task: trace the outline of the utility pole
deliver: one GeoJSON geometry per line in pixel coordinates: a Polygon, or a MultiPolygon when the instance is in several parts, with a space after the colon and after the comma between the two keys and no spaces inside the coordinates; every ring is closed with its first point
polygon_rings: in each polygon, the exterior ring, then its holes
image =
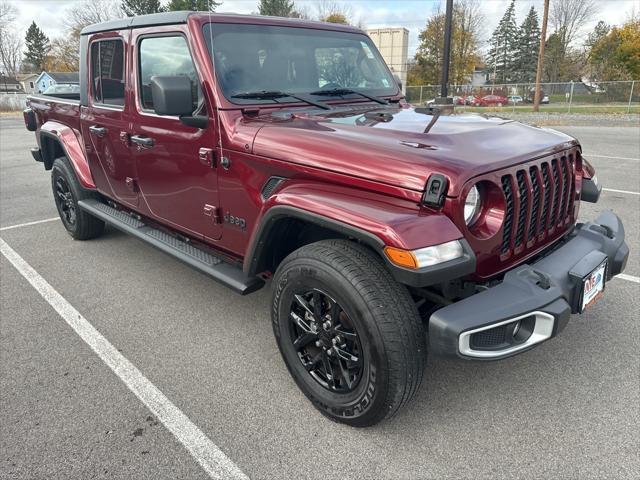
{"type": "Polygon", "coordinates": [[[548,18],[550,0],[545,0],[544,5],[543,20],[542,24],[540,44],[536,76],[535,92],[533,109],[535,112],[539,112],[539,107],[541,94],[541,90],[540,86],[543,66],[546,37],[548,18]]]}
{"type": "Polygon", "coordinates": [[[441,82],[441,93],[440,97],[435,99],[435,104],[439,106],[443,111],[447,110],[447,114],[453,111],[452,99],[448,99],[448,85],[449,77],[450,55],[452,28],[453,4],[453,0],[447,0],[446,5],[445,21],[443,58],[441,82]]]}

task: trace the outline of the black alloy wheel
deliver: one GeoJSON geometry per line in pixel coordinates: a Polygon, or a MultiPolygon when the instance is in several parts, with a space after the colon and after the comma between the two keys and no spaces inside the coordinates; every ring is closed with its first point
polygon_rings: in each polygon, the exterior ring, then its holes
{"type": "Polygon", "coordinates": [[[58,176],[55,180],[55,201],[61,216],[61,217],[65,224],[72,227],[76,224],[76,203],[70,188],[66,180],[63,176],[58,176]]]}
{"type": "Polygon", "coordinates": [[[344,239],[328,239],[305,245],[291,253],[279,264],[273,279],[272,320],[274,334],[284,361],[296,384],[319,411],[332,420],[358,427],[370,426],[393,415],[410,400],[419,387],[425,363],[425,336],[418,310],[407,288],[396,281],[375,252],[366,247],[344,239]]]}
{"type": "Polygon", "coordinates": [[[334,299],[320,289],[315,288],[294,294],[289,317],[291,324],[291,341],[303,366],[322,387],[337,393],[347,393],[353,391],[361,379],[364,364],[362,347],[357,333],[353,324],[344,310],[334,299]]]}
{"type": "Polygon", "coordinates": [[[104,230],[104,222],[90,215],[79,207],[78,202],[87,199],[101,200],[101,195],[96,191],[83,188],[77,178],[74,170],[67,158],[61,157],[52,162],[51,185],[55,204],[66,231],[76,240],[86,240],[100,236],[104,230]]]}

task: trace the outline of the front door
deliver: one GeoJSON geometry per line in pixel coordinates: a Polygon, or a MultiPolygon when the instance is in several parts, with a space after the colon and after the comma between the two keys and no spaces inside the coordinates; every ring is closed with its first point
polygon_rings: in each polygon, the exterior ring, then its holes
{"type": "MultiPolygon", "coordinates": [[[[125,73],[126,69],[125,46],[125,38],[121,37],[118,32],[110,32],[103,37],[95,39],[90,45],[89,92],[89,105],[82,109],[81,125],[90,167],[98,189],[120,202],[135,207],[139,204],[134,180],[136,176],[135,166],[127,139],[129,124],[128,112],[125,106],[125,73]]],[[[126,30],[125,37],[130,33],[126,30]]]]}
{"type": "Polygon", "coordinates": [[[142,209],[147,208],[153,217],[190,235],[217,239],[221,237],[222,230],[220,222],[216,165],[216,132],[212,107],[204,99],[201,81],[195,68],[186,38],[180,32],[152,33],[147,34],[142,31],[135,33],[136,72],[135,105],[132,105],[132,154],[135,159],[142,209]],[[151,77],[185,75],[192,80],[194,114],[209,115],[208,127],[201,129],[184,125],[177,117],[161,116],[154,113],[150,84],[151,77]]]}

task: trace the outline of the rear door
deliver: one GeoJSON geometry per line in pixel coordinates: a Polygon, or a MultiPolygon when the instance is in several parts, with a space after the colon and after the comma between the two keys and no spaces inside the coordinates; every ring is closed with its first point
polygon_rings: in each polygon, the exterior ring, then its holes
{"type": "Polygon", "coordinates": [[[111,32],[95,35],[89,41],[89,92],[88,107],[83,109],[81,124],[89,163],[98,188],[108,195],[125,204],[136,207],[138,203],[138,194],[135,180],[136,176],[135,165],[128,142],[129,116],[125,99],[129,90],[126,84],[127,46],[130,31],[111,32]]]}
{"type": "Polygon", "coordinates": [[[220,222],[217,176],[217,131],[213,106],[205,98],[202,86],[202,78],[197,70],[185,32],[176,27],[133,30],[132,42],[134,46],[135,70],[135,100],[132,105],[132,141],[138,142],[131,151],[136,163],[141,200],[152,215],[159,220],[191,235],[217,239],[221,237],[222,229],[220,222]],[[207,128],[200,129],[183,124],[178,117],[157,115],[154,111],[150,83],[152,76],[186,75],[192,82],[194,114],[209,117],[207,128]]]}

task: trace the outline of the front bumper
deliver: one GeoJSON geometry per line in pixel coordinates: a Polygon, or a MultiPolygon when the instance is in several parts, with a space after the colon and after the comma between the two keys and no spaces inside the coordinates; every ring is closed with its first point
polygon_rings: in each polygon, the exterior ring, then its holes
{"type": "Polygon", "coordinates": [[[500,284],[436,311],[429,319],[429,345],[432,353],[457,356],[472,359],[501,359],[523,352],[556,335],[565,327],[571,314],[578,312],[583,278],[595,269],[604,261],[608,260],[606,275],[607,280],[622,272],[626,266],[629,250],[624,240],[624,228],[619,218],[610,211],[606,211],[593,222],[578,225],[567,241],[561,246],[530,265],[524,264],[508,272],[500,284]],[[473,335],[482,335],[489,343],[494,341],[495,346],[473,348],[473,335]],[[521,339],[516,339],[515,328],[520,332],[521,339]],[[505,335],[511,337],[501,342],[505,335]]]}

